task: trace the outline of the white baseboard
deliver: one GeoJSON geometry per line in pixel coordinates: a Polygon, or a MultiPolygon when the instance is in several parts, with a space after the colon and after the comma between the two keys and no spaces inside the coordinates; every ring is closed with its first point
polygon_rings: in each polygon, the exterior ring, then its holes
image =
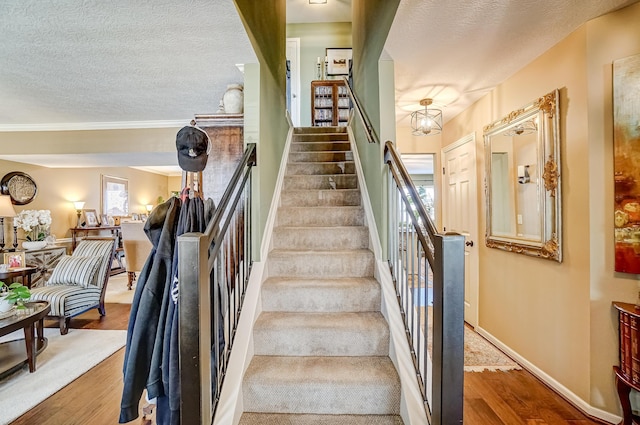
{"type": "Polygon", "coordinates": [[[382,297],[381,304],[381,311],[390,328],[390,341],[389,356],[395,367],[401,383],[401,399],[400,414],[405,424],[420,425],[427,425],[428,421],[422,400],[422,396],[417,381],[416,374],[405,333],[404,325],[399,308],[392,279],[387,262],[382,259],[382,247],[371,205],[355,140],[351,127],[347,127],[355,164],[365,215],[365,221],[369,229],[370,238],[369,245],[374,254],[376,261],[375,276],[381,286],[382,297]]]}
{"type": "Polygon", "coordinates": [[[497,347],[515,360],[528,371],[538,378],[585,414],[614,425],[623,421],[621,417],[592,406],[549,375],[543,371],[489,333],[484,329],[476,326],[475,331],[484,337],[497,347]]]}

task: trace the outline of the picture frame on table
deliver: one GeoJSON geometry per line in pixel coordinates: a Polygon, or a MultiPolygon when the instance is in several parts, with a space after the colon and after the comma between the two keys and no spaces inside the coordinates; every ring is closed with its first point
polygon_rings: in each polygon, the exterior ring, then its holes
{"type": "Polygon", "coordinates": [[[101,214],[100,217],[100,222],[102,226],[105,226],[109,224],[108,214],[101,214]]]}
{"type": "Polygon", "coordinates": [[[349,76],[350,64],[352,58],[352,48],[326,48],[327,68],[327,76],[349,76]]]}
{"type": "Polygon", "coordinates": [[[84,219],[84,227],[98,227],[100,224],[98,220],[98,217],[95,209],[85,209],[84,211],[83,209],[84,219]]]}
{"type": "Polygon", "coordinates": [[[8,264],[10,269],[16,269],[25,267],[25,253],[22,251],[17,251],[13,252],[8,252],[4,253],[4,264],[8,264]]]}

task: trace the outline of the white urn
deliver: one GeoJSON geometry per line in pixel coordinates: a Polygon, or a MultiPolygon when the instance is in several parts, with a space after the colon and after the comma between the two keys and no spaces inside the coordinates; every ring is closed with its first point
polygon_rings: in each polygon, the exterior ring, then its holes
{"type": "Polygon", "coordinates": [[[227,89],[223,96],[223,101],[224,109],[225,113],[230,114],[239,114],[243,113],[243,86],[240,84],[231,84],[227,86],[227,89]]]}

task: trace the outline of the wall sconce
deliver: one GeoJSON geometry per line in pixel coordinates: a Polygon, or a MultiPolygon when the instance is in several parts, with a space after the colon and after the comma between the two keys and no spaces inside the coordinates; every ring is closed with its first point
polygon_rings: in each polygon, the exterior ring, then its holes
{"type": "Polygon", "coordinates": [[[73,203],[76,210],[77,216],[77,222],[76,227],[81,227],[81,218],[82,210],[86,202],[82,201],[75,201],[73,203]]]}
{"type": "Polygon", "coordinates": [[[4,224],[4,218],[16,217],[16,213],[12,204],[10,195],[0,195],[0,229],[1,227],[0,236],[0,252],[4,250],[5,243],[4,224]]]}
{"type": "Polygon", "coordinates": [[[518,177],[518,183],[522,184],[529,183],[530,181],[529,169],[529,165],[518,165],[517,169],[518,177]]]}

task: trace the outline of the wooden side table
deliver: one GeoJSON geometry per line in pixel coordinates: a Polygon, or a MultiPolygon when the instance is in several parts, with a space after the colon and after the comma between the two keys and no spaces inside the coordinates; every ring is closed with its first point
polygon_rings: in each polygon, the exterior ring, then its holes
{"type": "Polygon", "coordinates": [[[44,336],[43,331],[43,320],[50,311],[50,304],[46,301],[38,301],[26,303],[26,309],[6,318],[0,320],[0,337],[20,329],[24,329],[24,340],[11,341],[0,344],[0,378],[12,373],[21,368],[26,362],[29,366],[30,373],[36,372],[36,356],[46,348],[47,344],[47,340],[44,336]],[[21,346],[23,350],[26,345],[26,361],[24,357],[24,351],[20,351],[21,346]]]}
{"type": "Polygon", "coordinates": [[[17,268],[6,271],[0,271],[0,280],[4,281],[7,280],[6,284],[13,282],[15,277],[21,277],[22,281],[21,283],[31,289],[32,282],[31,278],[34,273],[38,270],[37,267],[27,266],[28,267],[17,268]]]}
{"type": "Polygon", "coordinates": [[[619,320],[619,351],[620,365],[613,368],[616,376],[616,385],[623,412],[623,425],[627,425],[640,424],[640,418],[632,413],[629,396],[632,388],[640,392],[640,309],[633,304],[618,302],[612,302],[613,306],[618,310],[619,320]]]}

